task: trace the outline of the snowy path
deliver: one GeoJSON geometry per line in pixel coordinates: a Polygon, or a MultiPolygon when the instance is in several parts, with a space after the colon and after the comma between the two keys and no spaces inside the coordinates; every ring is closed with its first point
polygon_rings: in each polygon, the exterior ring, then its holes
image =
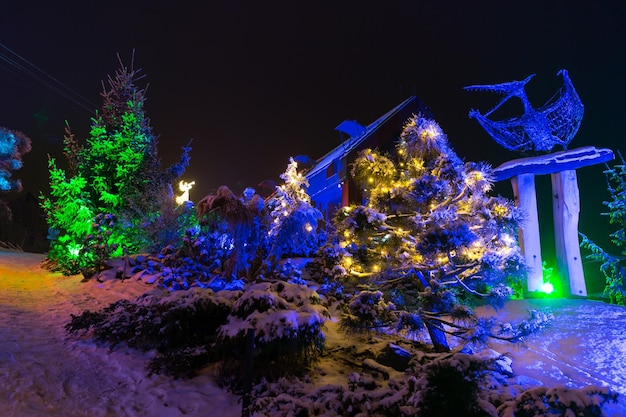
{"type": "Polygon", "coordinates": [[[494,343],[493,348],[502,353],[511,353],[513,357],[513,368],[516,373],[530,376],[541,381],[547,386],[564,385],[571,387],[580,387],[588,385],[605,386],[626,396],[626,307],[611,305],[599,301],[564,299],[511,300],[500,315],[500,320],[514,320],[524,318],[528,309],[538,309],[550,311],[557,317],[548,330],[529,337],[523,344],[517,345],[494,343]]]}
{"type": "Polygon", "coordinates": [[[80,283],[80,277],[66,277],[41,270],[38,265],[42,258],[38,255],[0,250],[0,408],[2,416],[28,417],[51,416],[57,417],[128,416],[201,416],[208,415],[239,416],[241,409],[236,398],[215,387],[208,375],[202,375],[190,381],[173,380],[160,376],[148,377],[145,369],[147,356],[131,350],[119,349],[113,351],[68,337],[63,328],[71,313],[77,314],[84,309],[94,310],[120,298],[131,298],[146,291],[146,286],[132,282],[100,284],[95,282],[80,283]]]}

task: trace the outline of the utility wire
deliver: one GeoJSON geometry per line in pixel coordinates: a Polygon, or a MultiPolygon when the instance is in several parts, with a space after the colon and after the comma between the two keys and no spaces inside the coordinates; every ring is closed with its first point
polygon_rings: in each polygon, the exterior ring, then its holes
{"type": "Polygon", "coordinates": [[[16,69],[38,81],[50,89],[73,103],[93,115],[98,106],[71,88],[29,61],[0,42],[0,48],[11,53],[8,55],[0,49],[0,60],[12,66],[16,69]]]}

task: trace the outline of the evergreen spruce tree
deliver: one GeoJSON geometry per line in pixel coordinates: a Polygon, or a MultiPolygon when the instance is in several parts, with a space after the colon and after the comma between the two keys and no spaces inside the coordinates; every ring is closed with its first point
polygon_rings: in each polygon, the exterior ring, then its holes
{"type": "Polygon", "coordinates": [[[278,260],[282,257],[292,257],[297,256],[302,257],[311,256],[318,250],[319,246],[317,230],[318,222],[322,217],[321,212],[312,206],[310,198],[305,189],[308,185],[306,177],[297,170],[297,162],[290,158],[290,162],[285,172],[279,176],[285,181],[283,185],[278,186],[270,204],[272,208],[271,214],[272,224],[269,233],[272,240],[272,247],[269,254],[274,260],[278,260]]]}
{"type": "Polygon", "coordinates": [[[609,208],[608,214],[610,223],[617,226],[617,230],[610,235],[611,241],[618,249],[621,256],[616,256],[611,254],[581,233],[582,238],[581,245],[592,252],[587,257],[601,263],[600,269],[605,276],[606,282],[604,294],[609,297],[611,304],[626,305],[626,266],[624,266],[624,257],[626,257],[626,163],[620,153],[621,164],[617,164],[605,171],[607,182],[607,187],[612,200],[603,203],[609,208]]]}
{"type": "Polygon", "coordinates": [[[125,250],[133,252],[155,246],[145,231],[152,230],[147,223],[159,221],[160,212],[173,212],[174,203],[171,188],[172,182],[182,174],[189,161],[189,147],[184,147],[180,161],[165,171],[161,171],[157,150],[158,140],[151,127],[145,111],[145,90],[138,87],[135,83],[142,78],[139,70],[129,69],[120,62],[120,67],[102,91],[103,104],[101,111],[93,118],[90,133],[83,146],[79,145],[68,127],[65,138],[65,154],[68,158],[70,172],[69,176],[51,160],[50,166],[51,182],[51,197],[42,197],[42,205],[47,214],[50,227],[58,231],[60,237],[53,241],[49,258],[69,274],[77,272],[76,268],[90,263],[94,251],[119,256],[125,250]],[[100,213],[109,215],[116,220],[106,224],[92,223],[92,227],[106,236],[104,240],[98,239],[97,245],[107,245],[116,250],[104,250],[92,247],[95,240],[85,228],[71,225],[71,218],[74,212],[69,209],[77,204],[93,218],[100,213]],[[81,260],[72,268],[68,268],[72,263],[61,258],[73,256],[74,250],[67,251],[68,243],[72,248],[81,247],[81,260]],[[173,207],[163,207],[164,203],[173,207]]]}
{"type": "MultiPolygon", "coordinates": [[[[31,150],[31,140],[23,133],[0,127],[0,192],[21,191],[21,182],[19,179],[15,180],[11,178],[13,171],[22,167],[22,156],[31,150]]],[[[11,212],[6,204],[0,198],[0,220],[5,219],[10,220],[11,216],[11,212]]]]}
{"type": "MultiPolygon", "coordinates": [[[[524,269],[515,237],[520,214],[508,200],[486,195],[491,187],[490,169],[487,165],[463,162],[450,147],[446,137],[435,121],[414,115],[406,124],[397,145],[397,162],[375,150],[363,150],[353,165],[352,175],[363,191],[368,204],[342,208],[334,219],[338,241],[343,253],[342,265],[350,276],[360,280],[373,290],[366,298],[378,300],[375,307],[380,311],[373,313],[368,327],[395,325],[410,332],[426,327],[437,350],[449,350],[444,328],[458,333],[471,333],[478,322],[462,301],[472,296],[498,303],[513,293],[506,281],[523,275],[524,269]]],[[[343,321],[347,327],[359,327],[365,301],[362,296],[353,300],[343,321]]]]}

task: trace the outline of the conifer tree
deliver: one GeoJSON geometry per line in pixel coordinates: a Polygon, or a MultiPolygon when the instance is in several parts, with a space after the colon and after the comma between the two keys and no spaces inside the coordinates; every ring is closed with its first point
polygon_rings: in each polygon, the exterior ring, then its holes
{"type": "Polygon", "coordinates": [[[316,252],[319,247],[317,230],[318,222],[322,217],[321,212],[311,205],[311,200],[305,189],[308,185],[306,178],[298,169],[298,163],[291,158],[285,172],[279,176],[285,183],[276,187],[275,195],[270,203],[272,210],[270,214],[272,223],[269,233],[272,240],[272,247],[269,254],[274,260],[278,260],[282,257],[289,256],[310,256],[316,252]]]}
{"type": "MultiPolygon", "coordinates": [[[[377,299],[384,293],[385,297],[377,302],[383,311],[398,309],[395,313],[376,316],[395,317],[396,325],[410,332],[426,326],[436,349],[441,350],[449,349],[444,328],[452,329],[456,332],[470,331],[466,324],[473,320],[470,310],[460,302],[469,295],[498,302],[512,294],[506,280],[523,275],[524,270],[515,237],[520,215],[509,201],[499,197],[488,197],[491,186],[490,168],[485,164],[465,163],[455,154],[437,123],[422,116],[413,116],[405,126],[396,148],[397,162],[375,150],[363,150],[353,165],[352,174],[357,184],[362,187],[367,205],[344,207],[335,218],[337,237],[344,253],[342,264],[349,275],[365,281],[369,287],[382,292],[368,294],[377,299]],[[456,319],[465,320],[462,327],[456,319]],[[456,320],[443,320],[444,315],[456,320]]],[[[344,325],[360,327],[357,310],[362,303],[356,300],[354,309],[344,317],[344,325]]]]}
{"type": "Polygon", "coordinates": [[[619,251],[619,255],[612,254],[592,241],[588,237],[581,233],[582,238],[581,245],[591,251],[587,258],[600,262],[600,269],[605,277],[606,283],[604,295],[608,296],[611,303],[622,305],[626,305],[626,266],[624,260],[626,256],[626,162],[620,153],[621,162],[605,170],[607,182],[607,187],[611,197],[610,201],[605,201],[604,204],[609,210],[608,214],[610,223],[618,228],[610,235],[611,241],[619,251]]]}
{"type": "MultiPolygon", "coordinates": [[[[52,242],[51,256],[56,262],[70,255],[66,246],[81,247],[83,256],[92,249],[86,243],[93,241],[83,227],[68,227],[72,214],[62,200],[72,199],[93,217],[98,213],[109,214],[117,223],[94,225],[94,229],[106,228],[106,241],[97,243],[116,247],[116,251],[103,251],[114,256],[120,256],[123,249],[132,252],[156,246],[144,232],[150,229],[146,223],[158,221],[161,212],[173,212],[174,203],[171,188],[172,182],[182,174],[189,161],[189,147],[184,147],[180,162],[161,172],[157,149],[158,140],[145,113],[145,90],[137,86],[136,82],[143,78],[138,70],[126,67],[120,62],[120,67],[103,88],[103,103],[101,111],[93,118],[90,133],[83,146],[79,145],[73,134],[66,128],[65,151],[70,167],[69,176],[51,160],[50,164],[51,182],[51,197],[42,197],[42,205],[48,216],[49,225],[59,231],[59,238],[52,242]],[[72,189],[71,194],[64,193],[63,189],[72,189]],[[168,203],[171,207],[161,207],[168,203]]],[[[85,256],[81,263],[89,263],[90,256],[85,256]]],[[[76,273],[76,268],[62,268],[69,272],[76,273]]],[[[67,261],[59,264],[70,265],[67,261]]]]}
{"type": "MultiPolygon", "coordinates": [[[[12,172],[22,167],[22,156],[31,150],[31,140],[23,133],[0,127],[0,192],[21,191],[21,181],[12,179],[11,180],[12,172]]],[[[11,213],[7,205],[0,199],[0,218],[11,219],[11,213]]]]}

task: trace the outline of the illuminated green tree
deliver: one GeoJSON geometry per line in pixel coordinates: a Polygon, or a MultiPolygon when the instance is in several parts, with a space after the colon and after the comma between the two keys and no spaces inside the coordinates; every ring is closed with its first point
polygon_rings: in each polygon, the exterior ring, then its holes
{"type": "Polygon", "coordinates": [[[189,161],[189,147],[184,147],[180,161],[165,171],[161,171],[157,148],[158,140],[151,127],[145,111],[145,91],[137,86],[136,82],[141,78],[139,71],[121,65],[102,92],[103,104],[101,111],[93,118],[90,133],[84,145],[80,145],[67,128],[65,139],[65,153],[68,158],[71,177],[55,165],[54,160],[50,162],[51,188],[51,197],[42,197],[42,206],[46,211],[50,227],[58,232],[58,238],[53,241],[49,257],[67,272],[76,273],[76,268],[68,268],[75,263],[62,258],[72,258],[77,251],[67,249],[79,247],[81,259],[75,267],[81,267],[90,263],[95,249],[100,253],[108,253],[112,256],[120,256],[123,250],[132,252],[158,246],[145,231],[152,230],[147,224],[158,222],[162,213],[173,213],[174,203],[171,194],[171,183],[182,174],[189,161]],[[100,213],[112,215],[116,222],[107,226],[108,234],[105,242],[98,241],[98,245],[108,245],[116,250],[102,250],[85,244],[93,241],[90,235],[91,231],[73,224],[71,220],[77,206],[92,217],[100,213]]]}
{"type": "Polygon", "coordinates": [[[364,302],[362,297],[354,299],[343,322],[348,326],[370,327],[390,325],[389,320],[396,320],[395,326],[410,332],[426,327],[436,348],[448,350],[444,329],[451,329],[456,334],[472,334],[476,320],[460,300],[469,296],[500,302],[512,293],[506,280],[524,273],[515,237],[520,214],[508,200],[486,195],[491,188],[490,169],[485,165],[463,162],[450,147],[446,137],[436,122],[417,115],[407,122],[397,146],[398,162],[374,150],[363,150],[353,165],[352,174],[363,189],[367,205],[346,207],[339,211],[335,219],[338,241],[344,255],[342,265],[347,275],[365,282],[375,292],[364,294],[377,299],[376,303],[364,302]],[[375,305],[382,309],[363,323],[361,313],[363,305],[375,305]]]}

